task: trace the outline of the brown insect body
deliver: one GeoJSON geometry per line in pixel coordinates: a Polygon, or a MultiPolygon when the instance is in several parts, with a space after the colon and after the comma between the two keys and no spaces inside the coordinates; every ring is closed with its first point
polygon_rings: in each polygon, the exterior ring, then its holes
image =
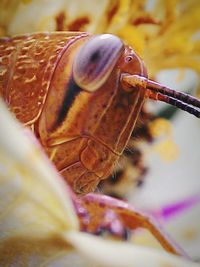
{"type": "Polygon", "coordinates": [[[145,88],[141,86],[136,90],[126,90],[120,80],[123,73],[140,75],[146,77],[146,71],[141,60],[129,47],[122,45],[121,53],[105,82],[95,92],[89,92],[78,85],[74,79],[73,66],[75,58],[81,46],[93,37],[86,33],[63,32],[61,33],[41,33],[2,39],[0,43],[0,93],[12,111],[21,122],[33,129],[47,153],[58,169],[77,193],[86,193],[93,190],[101,179],[105,179],[113,169],[113,165],[124,150],[137,118],[145,97],[145,88]]]}
{"type": "MultiPolygon", "coordinates": [[[[147,79],[147,73],[142,61],[129,47],[124,45],[120,39],[112,35],[93,36],[86,33],[64,32],[60,33],[39,33],[9,38],[0,39],[0,94],[16,117],[24,124],[32,129],[49,156],[63,176],[69,183],[75,192],[82,194],[94,190],[99,181],[105,178],[112,171],[113,165],[122,153],[128,141],[145,98],[151,98],[172,104],[200,118],[200,101],[194,97],[178,92],[147,79]]],[[[126,229],[134,230],[139,227],[148,229],[157,239],[168,252],[185,256],[184,252],[178,247],[173,242],[156,224],[124,202],[103,195],[91,194],[78,198],[72,194],[72,199],[79,217],[81,230],[96,234],[105,229],[118,236],[123,236],[126,229]]]]}

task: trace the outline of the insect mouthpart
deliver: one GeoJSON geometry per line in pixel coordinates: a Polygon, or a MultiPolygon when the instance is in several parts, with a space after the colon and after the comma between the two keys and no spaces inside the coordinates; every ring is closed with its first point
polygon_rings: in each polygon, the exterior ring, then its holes
{"type": "Polygon", "coordinates": [[[176,91],[170,88],[156,82],[149,80],[148,78],[137,75],[133,75],[125,74],[121,76],[122,84],[131,90],[131,89],[141,87],[146,89],[145,96],[145,97],[150,99],[157,100],[167,103],[185,111],[197,117],[198,118],[200,118],[200,100],[190,95],[186,94],[185,93],[176,91]]]}
{"type": "Polygon", "coordinates": [[[94,190],[97,186],[99,182],[99,179],[94,179],[83,184],[81,181],[81,179],[79,179],[75,184],[75,189],[76,193],[80,195],[84,195],[90,192],[93,192],[94,190]]]}

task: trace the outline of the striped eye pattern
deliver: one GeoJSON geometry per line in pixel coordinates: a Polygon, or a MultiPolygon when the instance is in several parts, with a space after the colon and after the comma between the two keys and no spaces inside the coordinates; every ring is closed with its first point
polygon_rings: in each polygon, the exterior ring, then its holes
{"type": "Polygon", "coordinates": [[[124,45],[122,41],[116,36],[109,34],[103,34],[101,35],[97,35],[88,40],[80,49],[78,52],[73,65],[73,74],[75,82],[82,88],[87,91],[91,92],[95,91],[102,86],[110,75],[115,65],[122,53],[124,49],[124,45]]]}

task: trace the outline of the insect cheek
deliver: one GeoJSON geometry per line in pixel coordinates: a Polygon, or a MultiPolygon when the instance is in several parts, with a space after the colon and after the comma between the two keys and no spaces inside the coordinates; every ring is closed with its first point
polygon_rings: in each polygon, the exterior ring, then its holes
{"type": "Polygon", "coordinates": [[[87,91],[92,92],[96,91],[99,88],[104,84],[110,75],[114,68],[124,49],[124,45],[122,41],[117,37],[113,35],[109,34],[105,34],[99,35],[93,37],[81,47],[75,59],[73,66],[73,74],[75,82],[82,88],[87,91]]]}

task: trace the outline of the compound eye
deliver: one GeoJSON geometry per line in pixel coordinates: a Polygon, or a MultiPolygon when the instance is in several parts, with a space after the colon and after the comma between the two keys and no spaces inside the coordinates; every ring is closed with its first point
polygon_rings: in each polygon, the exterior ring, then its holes
{"type": "Polygon", "coordinates": [[[124,45],[122,41],[117,37],[113,35],[109,34],[99,35],[95,36],[90,39],[82,46],[78,52],[73,65],[73,74],[75,82],[82,88],[87,91],[91,92],[95,91],[103,85],[110,75],[116,64],[124,49],[124,45]]]}

